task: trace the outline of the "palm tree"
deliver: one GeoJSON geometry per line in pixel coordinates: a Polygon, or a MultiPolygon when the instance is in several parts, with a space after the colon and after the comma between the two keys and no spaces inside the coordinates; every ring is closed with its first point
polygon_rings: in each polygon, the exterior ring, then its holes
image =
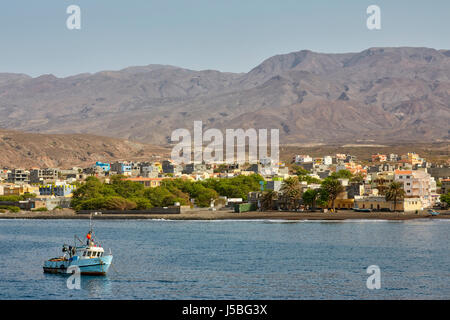
{"type": "Polygon", "coordinates": [[[333,212],[335,211],[335,201],[339,194],[340,194],[345,191],[345,189],[342,185],[342,184],[339,180],[331,178],[326,178],[322,183],[321,188],[327,195],[328,193],[328,200],[331,201],[333,212]]]}
{"type": "Polygon", "coordinates": [[[302,186],[299,181],[298,177],[291,177],[284,180],[280,190],[285,200],[285,204],[289,203],[289,209],[293,207],[294,209],[297,208],[297,205],[302,195],[302,186]]]}
{"type": "Polygon", "coordinates": [[[308,189],[303,193],[302,197],[304,204],[308,205],[313,210],[315,210],[317,200],[320,195],[320,190],[318,189],[308,189]]]}
{"type": "Polygon", "coordinates": [[[396,210],[397,201],[403,199],[405,195],[405,192],[403,188],[403,184],[401,182],[397,182],[393,181],[389,186],[385,194],[385,197],[386,201],[393,201],[394,203],[394,212],[398,210],[396,210]]]}
{"type": "Polygon", "coordinates": [[[269,190],[265,192],[264,192],[261,199],[261,211],[272,210],[275,202],[278,198],[278,192],[277,192],[273,190],[269,190]]]}

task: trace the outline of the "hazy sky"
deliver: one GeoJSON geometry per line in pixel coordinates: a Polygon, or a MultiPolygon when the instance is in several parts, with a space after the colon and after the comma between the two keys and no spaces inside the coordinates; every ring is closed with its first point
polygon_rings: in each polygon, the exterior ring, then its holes
{"type": "Polygon", "coordinates": [[[130,66],[154,64],[168,64],[196,70],[211,69],[234,72],[246,72],[272,55],[306,49],[322,52],[353,52],[376,46],[421,46],[439,49],[450,49],[450,0],[311,0],[307,1],[295,0],[126,0],[55,0],[33,1],[16,0],[0,2],[0,72],[25,73],[34,76],[49,73],[61,76],[104,70],[115,70],[130,66]],[[369,31],[366,26],[366,8],[373,3],[381,7],[381,30],[369,31]],[[68,30],[66,26],[67,17],[66,8],[73,4],[81,7],[81,30],[68,30]]]}

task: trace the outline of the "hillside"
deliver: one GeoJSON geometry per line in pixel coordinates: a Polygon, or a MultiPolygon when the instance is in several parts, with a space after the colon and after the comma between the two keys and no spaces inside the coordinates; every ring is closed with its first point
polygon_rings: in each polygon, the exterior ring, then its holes
{"type": "Polygon", "coordinates": [[[445,141],[449,139],[450,107],[450,51],[425,48],[403,48],[371,48],[358,53],[332,54],[317,53],[305,50],[271,57],[247,73],[225,73],[211,70],[194,71],[171,66],[153,65],[60,78],[50,75],[33,78],[20,74],[0,74],[0,127],[4,128],[46,133],[86,133],[127,139],[146,143],[167,144],[173,129],[180,128],[192,129],[194,120],[202,120],[206,128],[279,128],[281,143],[317,142],[323,143],[367,141],[372,142],[445,141]]]}
{"type": "Polygon", "coordinates": [[[35,166],[38,167],[52,167],[69,168],[73,166],[87,166],[91,165],[97,161],[112,161],[121,159],[128,160],[139,160],[148,161],[159,155],[163,156],[167,155],[167,150],[163,148],[119,139],[82,134],[62,134],[56,135],[23,133],[15,131],[0,130],[0,167],[22,167],[27,168],[35,166]]]}

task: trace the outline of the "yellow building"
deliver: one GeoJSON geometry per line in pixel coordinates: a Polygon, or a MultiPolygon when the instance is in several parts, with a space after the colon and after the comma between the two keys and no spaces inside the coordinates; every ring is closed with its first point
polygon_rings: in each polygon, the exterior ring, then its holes
{"type": "Polygon", "coordinates": [[[421,164],[423,161],[423,159],[416,153],[407,153],[406,155],[402,155],[401,158],[402,160],[406,160],[407,161],[413,165],[417,164],[421,164]]]}
{"type": "Polygon", "coordinates": [[[124,180],[130,181],[137,182],[143,185],[145,186],[143,187],[157,187],[161,185],[161,182],[166,178],[150,178],[138,177],[136,178],[127,178],[124,180]]]}
{"type": "MultiPolygon", "coordinates": [[[[335,202],[335,208],[338,209],[352,209],[354,206],[354,199],[336,199],[335,202]]],[[[331,202],[330,202],[328,207],[331,208],[331,202]]]]}
{"type": "MultiPolygon", "coordinates": [[[[386,201],[385,196],[355,196],[355,207],[361,209],[370,209],[376,211],[387,210],[394,211],[394,205],[393,201],[386,201]]],[[[423,210],[423,206],[420,198],[405,198],[402,200],[398,200],[396,206],[396,211],[413,212],[423,210]]]]}
{"type": "Polygon", "coordinates": [[[162,166],[160,162],[155,162],[154,161],[153,166],[157,168],[159,173],[161,173],[163,171],[162,166]]]}
{"type": "Polygon", "coordinates": [[[33,194],[39,195],[39,187],[27,185],[3,185],[3,195],[7,196],[12,195],[22,195],[26,193],[35,193],[33,194]]]}

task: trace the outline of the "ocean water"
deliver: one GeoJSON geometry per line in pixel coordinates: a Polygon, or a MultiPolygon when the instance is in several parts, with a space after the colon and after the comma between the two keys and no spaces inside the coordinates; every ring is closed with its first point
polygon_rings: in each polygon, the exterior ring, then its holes
{"type": "Polygon", "coordinates": [[[450,299],[450,220],[376,221],[346,221],[342,222],[308,221],[287,222],[274,220],[260,221],[172,221],[150,220],[94,220],[95,233],[107,251],[110,247],[115,258],[107,276],[81,276],[81,290],[67,289],[67,275],[43,274],[42,267],[44,260],[60,255],[62,243],[73,244],[74,233],[83,239],[89,227],[89,220],[0,220],[0,299],[450,299]],[[367,289],[366,282],[370,275],[366,271],[369,265],[377,265],[380,269],[381,289],[367,289]]]}

